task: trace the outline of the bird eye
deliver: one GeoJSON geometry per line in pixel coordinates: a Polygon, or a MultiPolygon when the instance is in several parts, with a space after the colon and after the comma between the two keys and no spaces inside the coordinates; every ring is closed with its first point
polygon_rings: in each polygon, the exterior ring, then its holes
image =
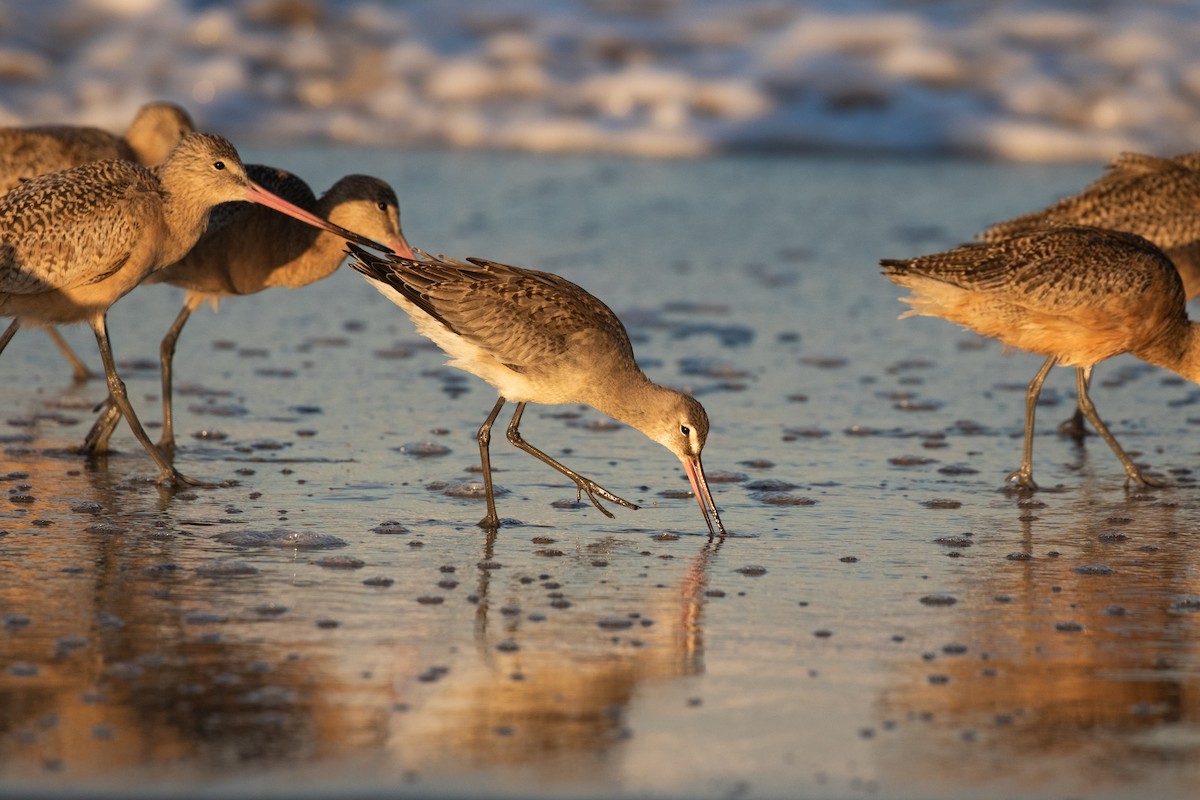
{"type": "Polygon", "coordinates": [[[225,163],[222,161],[217,161],[213,163],[214,169],[219,170],[225,170],[225,163]]]}
{"type": "Polygon", "coordinates": [[[691,432],[689,426],[683,424],[680,429],[681,434],[685,437],[690,437],[691,432]]]}
{"type": "Polygon", "coordinates": [[[386,212],[388,209],[388,205],[386,201],[379,201],[377,205],[378,209],[386,212]]]}

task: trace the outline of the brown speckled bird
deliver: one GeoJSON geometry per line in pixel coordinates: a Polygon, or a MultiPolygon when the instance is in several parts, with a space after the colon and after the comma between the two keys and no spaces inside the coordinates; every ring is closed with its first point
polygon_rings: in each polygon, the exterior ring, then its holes
{"type": "Polygon", "coordinates": [[[1091,226],[1134,233],[1149,240],[1166,252],[1179,272],[1188,300],[1200,294],[1200,153],[1186,153],[1170,159],[1135,153],[1124,153],[1108,165],[1106,173],[1079,193],[1063,199],[1042,210],[992,225],[977,236],[983,242],[997,241],[1019,233],[1056,224],[1091,226]]]}
{"type": "Polygon", "coordinates": [[[1046,361],[1027,388],[1022,466],[1007,478],[1028,489],[1036,488],[1032,475],[1032,441],[1036,401],[1046,376],[1055,364],[1076,367],[1080,409],[1122,462],[1128,478],[1144,485],[1162,485],[1138,469],[1100,419],[1087,393],[1093,365],[1124,352],[1200,382],[1200,326],[1188,320],[1182,283],[1169,258],[1157,247],[1138,235],[1078,226],[1032,230],[993,242],[968,244],[946,252],[903,260],[882,260],[885,276],[912,291],[904,301],[913,307],[901,317],[920,315],[941,317],[1016,348],[1048,356],[1046,361]]]}
{"type": "MultiPolygon", "coordinates": [[[[169,460],[174,455],[172,365],[177,340],[191,313],[208,300],[215,308],[222,298],[253,294],[272,287],[298,288],[330,276],[346,257],[344,239],[257,205],[241,202],[224,204],[214,209],[209,227],[189,253],[179,261],[151,274],[143,283],[164,283],[183,288],[187,291],[184,306],[160,344],[163,417],[163,429],[158,446],[169,460]]],[[[279,168],[250,164],[246,171],[252,180],[278,196],[329,221],[380,242],[405,258],[413,255],[401,229],[398,199],[387,182],[365,175],[349,175],[339,180],[318,199],[304,180],[279,168]]],[[[120,417],[110,402],[85,440],[84,453],[103,453],[120,417]]]]}
{"type": "MultiPolygon", "coordinates": [[[[0,128],[0,194],[8,191],[24,180],[57,170],[70,168],[93,161],[116,159],[134,161],[149,168],[161,163],[182,138],[194,130],[193,121],[183,107],[167,102],[154,102],[142,105],[122,137],[95,127],[60,125],[0,128]]],[[[56,329],[51,327],[46,330],[71,365],[75,379],[82,382],[94,374],[74,352],[56,329]]]]}
{"type": "Polygon", "coordinates": [[[153,446],[137,418],[117,374],[105,323],[108,308],[154,270],[178,260],[192,247],[206,227],[212,206],[237,199],[260,203],[369,246],[379,245],[316,217],[272,195],[250,181],[233,145],[223,138],[194,132],[184,139],[155,173],[129,161],[98,161],[32,178],[0,198],[0,315],[15,318],[0,339],[0,353],[22,324],[53,325],[86,321],[93,328],[105,370],[109,393],[139,440],[160,468],[160,482],[187,482],[153,446]]]}
{"type": "MultiPolygon", "coordinates": [[[[1125,151],[1108,164],[1105,173],[1079,193],[1063,199],[1042,210],[992,225],[976,237],[983,241],[997,241],[1015,234],[1056,224],[1083,225],[1130,232],[1145,237],[1165,251],[1179,273],[1187,300],[1200,294],[1200,152],[1186,153],[1167,158],[1125,151]]],[[[1080,441],[1086,434],[1082,411],[1077,407],[1073,416],[1059,426],[1060,432],[1080,441]]]]}
{"type": "Polygon", "coordinates": [[[378,291],[408,313],[419,331],[451,357],[449,364],[484,379],[498,390],[500,396],[478,433],[488,514],[478,524],[492,530],[500,525],[494,502],[488,447],[491,427],[507,400],[518,403],[506,435],[512,444],[568,476],[602,513],[611,518],[596,496],[632,509],[636,507],[566,467],[524,440],[517,429],[527,403],[584,403],[634,427],[675,454],[682,463],[711,534],[725,534],[700,461],[709,428],[707,413],[696,399],[650,381],[637,364],[624,325],[605,304],[576,285],[556,275],[473,258],[465,262],[420,254],[423,259],[381,258],[351,245],[352,264],[378,291]]]}
{"type": "Polygon", "coordinates": [[[95,127],[63,125],[47,125],[0,128],[0,192],[6,192],[24,180],[50,172],[100,160],[130,160],[149,168],[162,162],[183,137],[194,130],[193,121],[185,110],[177,105],[165,102],[155,102],[142,105],[122,137],[95,127]]]}

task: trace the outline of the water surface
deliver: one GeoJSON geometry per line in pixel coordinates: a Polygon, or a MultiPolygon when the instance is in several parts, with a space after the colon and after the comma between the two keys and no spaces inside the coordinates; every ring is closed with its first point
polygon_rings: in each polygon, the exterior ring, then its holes
{"type": "MultiPolygon", "coordinates": [[[[0,793],[254,793],[285,796],[1036,797],[1187,797],[1200,779],[1196,539],[1196,388],[1126,356],[1097,369],[1094,400],[1120,440],[1173,486],[1151,491],[1126,488],[1116,458],[1095,438],[1080,448],[1053,433],[1073,405],[1073,375],[1052,375],[1040,413],[1033,496],[1004,491],[1004,476],[1018,465],[1024,387],[1040,363],[934,319],[897,321],[899,291],[878,274],[877,259],[931,252],[967,239],[985,224],[1041,205],[1090,181],[1098,166],[1031,167],[965,162],[740,157],[682,162],[315,150],[277,151],[268,160],[306,176],[319,191],[347,172],[371,172],[396,183],[409,241],[424,249],[558,271],[606,300],[625,320],[651,378],[696,392],[714,421],[704,460],[731,536],[712,542],[676,461],[660,447],[588,408],[532,406],[522,427],[527,439],[643,508],[604,518],[554,472],[499,440],[492,447],[504,526],[494,537],[481,532],[475,431],[495,399],[489,386],[444,364],[403,315],[347,268],[306,290],[273,290],[193,315],[176,357],[179,468],[218,487],[171,493],[153,487],[154,466],[123,427],[110,457],[91,464],[73,455],[105,390],[96,380],[79,388],[45,335],[23,330],[0,359],[0,615],[0,793]]],[[[130,294],[109,315],[114,348],[144,422],[158,419],[157,344],[183,301],[177,290],[155,285],[130,294]]],[[[88,331],[68,333],[91,364],[99,364],[88,331]]]]}

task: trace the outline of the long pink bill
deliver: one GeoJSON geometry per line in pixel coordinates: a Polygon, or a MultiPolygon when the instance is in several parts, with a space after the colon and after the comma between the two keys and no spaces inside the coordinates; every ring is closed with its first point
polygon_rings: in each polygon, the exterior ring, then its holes
{"type": "Polygon", "coordinates": [[[695,496],[699,503],[711,535],[726,536],[726,531],[720,519],[705,476],[699,455],[690,458],[682,456],[681,461],[687,474],[695,496]]]}
{"type": "MultiPolygon", "coordinates": [[[[389,253],[393,252],[392,248],[325,220],[277,196],[252,181],[248,184],[245,197],[246,201],[260,204],[278,211],[319,229],[325,230],[348,240],[373,249],[389,253]]],[[[407,242],[403,245],[407,248],[407,242]]]]}
{"type": "Polygon", "coordinates": [[[412,260],[417,259],[413,250],[409,245],[403,235],[390,239],[386,244],[389,246],[392,253],[399,257],[412,260]]]}

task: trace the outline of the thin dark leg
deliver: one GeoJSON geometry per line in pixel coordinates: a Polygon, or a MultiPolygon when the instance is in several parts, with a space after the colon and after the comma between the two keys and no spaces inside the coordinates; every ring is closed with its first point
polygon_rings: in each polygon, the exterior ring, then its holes
{"type": "Polygon", "coordinates": [[[0,337],[0,353],[2,353],[17,331],[20,326],[20,319],[14,318],[12,322],[0,337]]]}
{"type": "Polygon", "coordinates": [[[487,507],[487,515],[477,524],[481,527],[494,530],[499,527],[499,519],[495,505],[491,472],[489,449],[491,429],[498,415],[506,402],[505,398],[501,396],[478,431],[477,437],[480,451],[487,507]]]}
{"type": "Polygon", "coordinates": [[[155,447],[143,428],[127,397],[125,386],[118,376],[106,328],[106,320],[104,314],[90,320],[100,351],[111,399],[121,411],[135,436],[154,460],[160,470],[158,482],[175,484],[194,483],[177,472],[155,447]]]}
{"type": "Polygon", "coordinates": [[[194,306],[189,302],[184,305],[173,324],[161,342],[160,351],[161,384],[162,388],[163,430],[159,442],[159,447],[167,459],[173,461],[175,446],[175,440],[173,430],[173,382],[172,365],[177,341],[182,330],[189,318],[194,306]]]}
{"type": "Polygon", "coordinates": [[[104,400],[99,409],[99,415],[85,438],[84,444],[80,447],[79,452],[84,455],[92,456],[107,452],[109,440],[121,419],[121,413],[110,395],[104,400]]]}
{"type": "Polygon", "coordinates": [[[1025,489],[1034,490],[1037,486],[1032,477],[1032,459],[1034,422],[1036,406],[1044,381],[1058,359],[1054,356],[1050,356],[1039,370],[1027,388],[1025,404],[1025,422],[1023,456],[1022,463],[1019,470],[1010,474],[1007,478],[1009,482],[1015,481],[1017,485],[1025,489]]]}
{"type": "Polygon", "coordinates": [[[59,349],[72,368],[74,380],[78,383],[84,382],[96,376],[72,349],[56,327],[49,327],[45,331],[59,349]]]}
{"type": "Polygon", "coordinates": [[[574,481],[577,486],[580,499],[585,492],[593,505],[607,517],[612,518],[614,515],[602,506],[597,499],[597,495],[627,508],[635,510],[640,507],[619,497],[600,486],[593,481],[580,475],[525,441],[520,434],[518,428],[526,403],[519,403],[507,431],[507,437],[513,445],[549,465],[574,481]]]}
{"type": "Polygon", "coordinates": [[[1124,467],[1127,474],[1127,480],[1133,480],[1141,485],[1158,486],[1166,486],[1165,482],[1145,476],[1119,444],[1098,415],[1088,393],[1092,367],[1077,367],[1077,383],[1079,398],[1079,406],[1082,413],[1111,448],[1124,467]]]}

